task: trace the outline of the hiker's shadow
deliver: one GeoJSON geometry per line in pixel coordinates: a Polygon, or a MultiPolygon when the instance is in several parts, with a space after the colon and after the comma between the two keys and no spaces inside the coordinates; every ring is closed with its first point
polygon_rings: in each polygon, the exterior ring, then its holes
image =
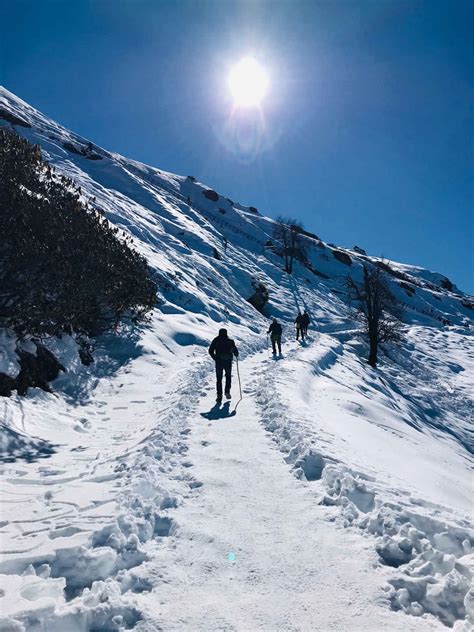
{"type": "Polygon", "coordinates": [[[203,417],[209,420],[215,420],[225,418],[232,417],[236,415],[236,409],[230,411],[230,402],[225,402],[221,407],[221,403],[216,403],[209,412],[200,413],[202,417],[203,417]]]}

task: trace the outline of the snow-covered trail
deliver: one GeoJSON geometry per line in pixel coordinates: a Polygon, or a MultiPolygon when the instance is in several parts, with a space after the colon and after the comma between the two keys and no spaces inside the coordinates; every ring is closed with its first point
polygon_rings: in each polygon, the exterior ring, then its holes
{"type": "MultiPolygon", "coordinates": [[[[460,490],[450,498],[462,509],[466,504],[462,490],[463,458],[453,456],[443,470],[437,445],[408,426],[392,435],[385,425],[396,424],[385,408],[371,409],[354,421],[353,406],[368,406],[365,394],[358,396],[351,380],[373,389],[382,388],[371,373],[364,382],[357,372],[366,369],[348,353],[338,337],[318,332],[304,346],[286,340],[283,359],[275,361],[255,344],[240,364],[244,395],[234,415],[238,386],[234,369],[233,399],[226,412],[214,405],[214,374],[204,349],[183,348],[178,368],[171,371],[152,335],[146,342],[147,352],[98,384],[91,399],[77,410],[67,409],[84,431],[72,430],[48,461],[4,465],[4,494],[14,499],[1,527],[2,571],[8,573],[9,594],[19,591],[23,599],[13,601],[11,615],[33,627],[41,620],[51,632],[133,629],[149,632],[160,630],[283,630],[445,630],[441,622],[463,618],[461,599],[468,586],[468,525],[427,500],[430,489],[425,480],[415,481],[411,493],[408,476],[395,475],[395,466],[385,467],[388,437],[395,460],[414,457],[422,448],[432,450],[441,481],[445,474],[460,490]],[[394,579],[403,596],[416,587],[422,605],[405,616],[390,585],[394,579]],[[393,567],[401,555],[410,563],[402,575],[393,567]],[[442,596],[438,601],[423,592],[429,585],[442,596]],[[408,538],[417,550],[407,554],[408,538]],[[454,570],[439,551],[449,554],[454,570]],[[21,488],[22,504],[13,494],[21,488]]],[[[437,482],[435,469],[427,477],[437,482]]]]}
{"type": "MultiPolygon", "coordinates": [[[[431,630],[439,628],[437,622],[410,618],[390,610],[381,590],[389,572],[378,564],[373,545],[355,532],[339,528],[331,520],[335,509],[319,505],[310,484],[297,479],[292,473],[274,442],[260,423],[253,387],[244,387],[244,396],[234,416],[235,396],[226,416],[215,412],[213,381],[211,376],[197,413],[190,420],[189,449],[188,456],[193,475],[201,485],[172,515],[178,527],[175,537],[163,539],[158,546],[153,542],[153,561],[148,568],[152,575],[162,575],[153,592],[136,595],[137,606],[148,616],[136,629],[191,630],[389,630],[431,630]],[[201,412],[214,409],[207,419],[201,412]]],[[[240,364],[243,382],[252,385],[262,369],[263,354],[258,354],[240,364]]],[[[239,390],[234,382],[234,396],[239,390]]]]}

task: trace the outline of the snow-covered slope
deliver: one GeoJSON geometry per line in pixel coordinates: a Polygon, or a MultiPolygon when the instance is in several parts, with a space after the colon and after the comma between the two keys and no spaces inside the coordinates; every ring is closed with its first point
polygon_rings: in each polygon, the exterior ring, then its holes
{"type": "MultiPolygon", "coordinates": [[[[203,194],[209,188],[192,178],[173,175],[101,149],[61,127],[4,89],[0,93],[0,121],[40,146],[47,161],[79,183],[85,196],[94,197],[111,222],[130,234],[155,271],[160,291],[159,304],[145,328],[115,332],[96,341],[96,364],[81,366],[72,338],[46,341],[69,370],[54,382],[55,395],[32,389],[27,397],[6,398],[1,402],[3,459],[1,496],[0,630],[300,630],[399,630],[468,629],[474,622],[474,595],[468,596],[474,567],[472,520],[472,374],[474,355],[471,332],[473,300],[440,274],[389,261],[392,289],[404,308],[407,336],[399,348],[387,347],[376,371],[365,365],[366,348],[344,305],[343,282],[348,273],[360,278],[363,262],[376,258],[308,238],[310,268],[299,265],[291,278],[282,269],[282,260],[265,246],[273,232],[273,221],[221,195],[215,203],[203,194]],[[224,322],[240,348],[243,397],[222,408],[213,407],[212,363],[206,352],[210,340],[224,322]],[[265,335],[269,316],[278,316],[285,326],[284,358],[270,359],[265,335]],[[313,319],[309,340],[303,345],[294,342],[292,323],[297,307],[306,307],[313,319]],[[263,316],[247,302],[257,282],[268,287],[270,299],[263,316]]],[[[0,371],[17,372],[12,336],[2,332],[0,371]]]]}

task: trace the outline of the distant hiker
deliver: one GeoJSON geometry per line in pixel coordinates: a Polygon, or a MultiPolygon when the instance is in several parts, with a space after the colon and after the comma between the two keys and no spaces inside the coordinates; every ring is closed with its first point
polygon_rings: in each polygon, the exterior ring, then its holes
{"type": "Polygon", "coordinates": [[[305,336],[306,335],[304,335],[303,322],[303,316],[300,310],[295,320],[296,332],[296,340],[299,340],[300,334],[302,339],[303,341],[305,336]]]}
{"type": "Polygon", "coordinates": [[[229,338],[225,328],[221,328],[218,335],[212,342],[209,348],[209,353],[215,362],[216,372],[216,385],[217,395],[216,402],[222,402],[222,382],[223,374],[225,371],[225,398],[230,399],[232,365],[233,357],[238,357],[238,351],[233,340],[229,338]]]}
{"type": "Polygon", "coordinates": [[[266,335],[270,334],[272,343],[273,355],[276,355],[276,348],[278,345],[278,351],[281,356],[281,347],[282,327],[280,323],[278,323],[277,319],[274,317],[272,322],[266,335]]]}
{"type": "Polygon", "coordinates": [[[225,254],[227,251],[228,241],[226,237],[224,236],[223,240],[224,250],[225,254]]]}
{"type": "Polygon", "coordinates": [[[306,310],[305,310],[302,316],[302,331],[303,337],[307,336],[308,329],[310,322],[310,317],[306,310]]]}

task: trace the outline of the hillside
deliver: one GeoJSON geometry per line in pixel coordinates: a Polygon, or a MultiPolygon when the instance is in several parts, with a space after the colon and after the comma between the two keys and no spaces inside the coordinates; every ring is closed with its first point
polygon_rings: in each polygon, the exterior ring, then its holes
{"type": "MultiPolygon", "coordinates": [[[[269,248],[275,222],[252,208],[228,199],[193,177],[174,175],[105,150],[58,125],[8,91],[0,89],[0,123],[40,146],[44,158],[81,187],[84,198],[93,197],[109,221],[133,238],[136,249],[147,258],[158,284],[159,300],[147,325],[127,327],[95,339],[94,364],[81,365],[75,340],[67,335],[42,341],[67,369],[53,383],[53,394],[31,388],[27,396],[2,398],[2,478],[0,582],[0,630],[90,631],[95,630],[416,630],[469,629],[474,623],[472,501],[472,373],[474,362],[472,323],[474,300],[441,274],[330,245],[315,237],[307,237],[309,265],[298,264],[292,277],[283,272],[282,259],[269,248]],[[386,346],[377,370],[366,366],[367,349],[344,301],[344,281],[348,274],[359,280],[366,261],[384,266],[408,331],[400,347],[386,346]],[[243,396],[240,402],[235,375],[231,404],[215,407],[213,367],[206,348],[221,326],[226,326],[239,348],[243,396]],[[272,315],[284,324],[283,358],[276,361],[268,351],[266,333],[272,315]],[[295,310],[305,307],[312,316],[309,340],[302,344],[293,340],[295,310]],[[259,282],[269,290],[269,302],[262,315],[247,301],[259,282]]],[[[19,371],[12,332],[2,331],[0,342],[0,370],[13,376],[19,371]]]]}

